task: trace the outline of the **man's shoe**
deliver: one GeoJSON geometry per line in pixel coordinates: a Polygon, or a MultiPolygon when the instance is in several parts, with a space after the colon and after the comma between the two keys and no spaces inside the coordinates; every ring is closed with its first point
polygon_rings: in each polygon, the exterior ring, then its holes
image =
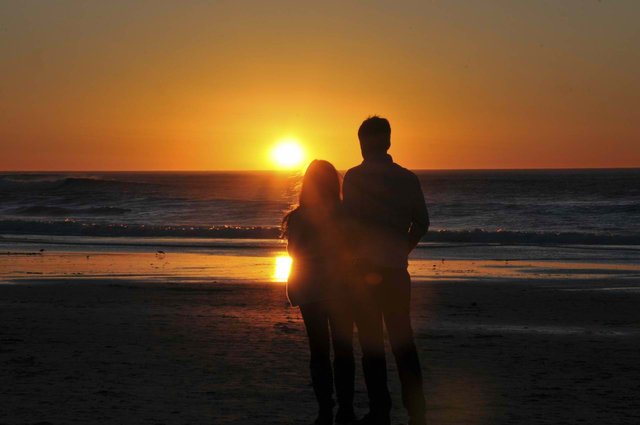
{"type": "Polygon", "coordinates": [[[353,409],[348,409],[350,410],[339,408],[336,415],[335,420],[335,424],[344,424],[342,425],[352,424],[356,423],[357,419],[353,409]]]}
{"type": "Polygon", "coordinates": [[[390,418],[388,414],[379,414],[367,413],[363,418],[356,422],[357,425],[390,425],[390,418]]]}

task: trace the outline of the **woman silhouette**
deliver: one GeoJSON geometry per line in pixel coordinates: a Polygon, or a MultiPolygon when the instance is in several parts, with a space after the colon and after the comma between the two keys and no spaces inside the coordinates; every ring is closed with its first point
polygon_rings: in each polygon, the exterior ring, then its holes
{"type": "Polygon", "coordinates": [[[329,425],[333,423],[333,398],[334,376],[338,406],[338,410],[335,419],[336,423],[345,424],[355,421],[353,406],[354,380],[353,333],[353,320],[345,282],[345,244],[343,240],[340,185],[340,175],[330,162],[315,159],[309,166],[304,176],[298,206],[283,218],[283,235],[288,241],[288,251],[293,260],[291,272],[287,284],[287,294],[291,304],[300,308],[309,339],[311,379],[319,408],[319,413],[314,425],[329,425]],[[333,371],[331,366],[330,351],[332,341],[334,353],[333,371]]]}

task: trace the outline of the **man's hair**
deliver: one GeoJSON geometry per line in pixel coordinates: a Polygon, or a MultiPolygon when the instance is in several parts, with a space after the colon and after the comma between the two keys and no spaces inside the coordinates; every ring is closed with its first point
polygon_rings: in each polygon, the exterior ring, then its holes
{"type": "Polygon", "coordinates": [[[363,121],[358,131],[358,136],[363,156],[373,153],[384,153],[390,148],[390,142],[391,128],[388,120],[384,118],[375,115],[369,117],[363,121]]]}

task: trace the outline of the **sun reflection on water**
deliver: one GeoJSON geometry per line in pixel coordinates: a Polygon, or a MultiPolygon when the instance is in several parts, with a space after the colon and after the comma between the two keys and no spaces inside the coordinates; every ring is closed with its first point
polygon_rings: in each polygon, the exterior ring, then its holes
{"type": "Polygon", "coordinates": [[[290,272],[292,261],[291,257],[287,255],[280,255],[275,257],[275,268],[273,276],[274,281],[279,282],[286,282],[288,278],[290,272]]]}

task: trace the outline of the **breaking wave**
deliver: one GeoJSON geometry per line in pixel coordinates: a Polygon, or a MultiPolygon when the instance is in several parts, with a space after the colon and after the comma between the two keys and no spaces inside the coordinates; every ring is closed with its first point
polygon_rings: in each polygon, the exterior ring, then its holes
{"type": "Polygon", "coordinates": [[[16,215],[29,216],[68,216],[72,215],[81,216],[112,216],[125,214],[132,211],[130,209],[114,207],[99,207],[79,208],[73,209],[63,207],[34,205],[36,206],[23,207],[12,210],[11,213],[16,215]]]}
{"type": "MultiPolygon", "coordinates": [[[[276,226],[227,226],[158,225],[113,223],[94,223],[71,220],[47,221],[15,220],[0,220],[0,234],[13,235],[95,236],[108,237],[166,237],[244,239],[277,239],[281,230],[276,226]]],[[[608,245],[640,245],[640,234],[618,234],[578,232],[539,232],[517,231],[489,231],[477,229],[473,230],[432,230],[423,238],[423,242],[501,244],[551,244],[608,245]]]]}

